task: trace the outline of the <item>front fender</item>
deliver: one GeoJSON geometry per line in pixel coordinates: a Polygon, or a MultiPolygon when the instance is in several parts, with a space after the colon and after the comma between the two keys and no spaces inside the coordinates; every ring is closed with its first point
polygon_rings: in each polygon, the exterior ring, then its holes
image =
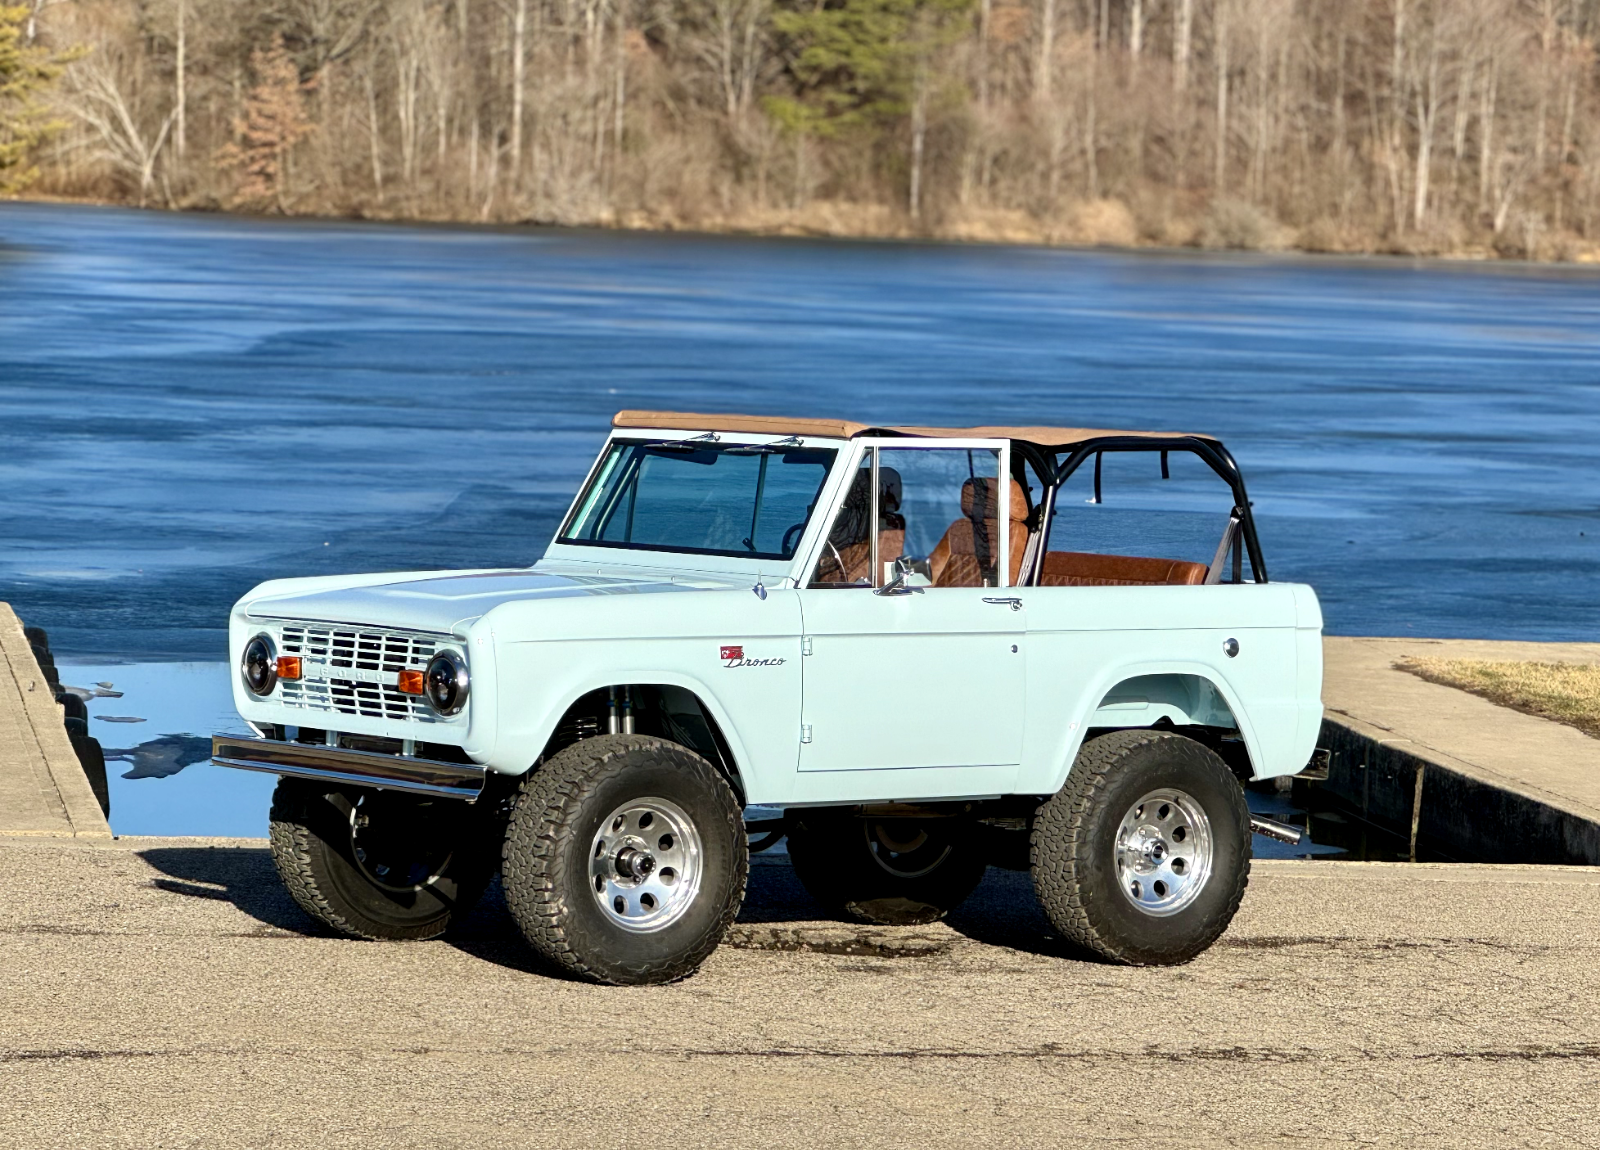
{"type": "Polygon", "coordinates": [[[494,635],[498,728],[484,764],[499,773],[522,774],[536,761],[567,708],[583,694],[614,685],[671,686],[693,693],[722,731],[750,801],[782,801],[793,786],[798,761],[801,682],[799,607],[794,590],[774,589],[764,597],[741,591],[698,591],[686,594],[592,597],[553,604],[507,604],[484,616],[494,635]],[[723,652],[737,647],[739,659],[723,658],[723,652]]]}
{"type": "Polygon", "coordinates": [[[660,667],[639,666],[629,669],[625,675],[594,670],[564,676],[541,685],[540,700],[531,704],[529,721],[503,730],[483,764],[490,769],[510,776],[527,773],[547,745],[562,717],[576,700],[593,691],[620,685],[677,687],[693,693],[722,732],[742,779],[748,785],[744,766],[752,755],[733,715],[711,684],[699,677],[660,667]]]}

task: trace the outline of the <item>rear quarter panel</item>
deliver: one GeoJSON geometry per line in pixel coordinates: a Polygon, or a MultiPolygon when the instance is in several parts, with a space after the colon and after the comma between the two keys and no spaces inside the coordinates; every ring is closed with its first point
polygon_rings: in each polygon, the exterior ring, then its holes
{"type": "MultiPolygon", "coordinates": [[[[1027,731],[1017,792],[1049,794],[1060,789],[1098,704],[1120,681],[1141,675],[1188,674],[1209,680],[1232,711],[1258,777],[1295,773],[1304,767],[1315,745],[1316,730],[1307,728],[1306,717],[1313,708],[1320,720],[1320,659],[1313,676],[1302,672],[1303,658],[1301,588],[1288,584],[1248,584],[1189,587],[1038,587],[1018,589],[1027,609],[1027,731]],[[1227,657],[1223,645],[1230,637],[1240,644],[1237,657],[1227,657]]],[[[1127,726],[1143,725],[1130,715],[1127,726]]]]}

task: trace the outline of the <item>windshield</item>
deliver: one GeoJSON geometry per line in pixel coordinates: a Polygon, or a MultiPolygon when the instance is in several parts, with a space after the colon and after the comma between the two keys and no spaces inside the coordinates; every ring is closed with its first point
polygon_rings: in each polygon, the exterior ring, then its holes
{"type": "Polygon", "coordinates": [[[836,455],[836,450],[736,444],[613,442],[559,543],[785,560],[792,559],[836,455]]]}

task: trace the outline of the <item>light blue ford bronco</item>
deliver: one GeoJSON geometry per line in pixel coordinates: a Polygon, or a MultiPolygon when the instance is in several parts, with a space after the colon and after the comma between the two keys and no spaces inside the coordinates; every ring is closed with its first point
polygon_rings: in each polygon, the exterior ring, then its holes
{"type": "Polygon", "coordinates": [[[281,775],[270,814],[273,857],[294,899],[330,929],[358,938],[434,938],[470,910],[498,869],[508,906],[533,950],[552,970],[603,983],[662,983],[694,973],[740,910],[751,853],[785,840],[797,877],[828,911],[878,923],[929,922],[959,905],[991,864],[1030,870],[1043,909],[1066,942],[1114,962],[1170,965],[1199,954],[1226,929],[1246,889],[1253,831],[1242,782],[1297,773],[1310,759],[1321,726],[1321,609],[1309,586],[1268,582],[1246,488],[1231,454],[1211,436],[1047,427],[875,427],[838,420],[622,411],[546,555],[531,568],[321,577],[265,582],[240,600],[229,619],[235,701],[256,735],[215,737],[216,763],[281,775]]]}

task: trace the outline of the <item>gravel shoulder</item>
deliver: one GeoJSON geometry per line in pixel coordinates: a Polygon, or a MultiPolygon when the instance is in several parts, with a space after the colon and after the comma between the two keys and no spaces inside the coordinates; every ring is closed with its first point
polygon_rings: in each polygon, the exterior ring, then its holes
{"type": "Polygon", "coordinates": [[[193,1146],[780,1145],[1114,1145],[1174,1140],[1191,1145],[1597,1145],[1592,1108],[1600,1082],[1600,1016],[1587,977],[1600,953],[1600,871],[1592,869],[1260,862],[1235,925],[1214,949],[1182,969],[1117,969],[1065,954],[1034,905],[1027,876],[992,870],[976,896],[945,924],[874,929],[820,920],[784,861],[757,856],[746,907],[728,942],[695,978],[670,987],[607,989],[561,981],[535,970],[495,890],[452,941],[375,944],[320,938],[278,884],[260,840],[121,840],[107,847],[63,840],[0,840],[12,884],[0,917],[1,1145],[193,1146]]]}

